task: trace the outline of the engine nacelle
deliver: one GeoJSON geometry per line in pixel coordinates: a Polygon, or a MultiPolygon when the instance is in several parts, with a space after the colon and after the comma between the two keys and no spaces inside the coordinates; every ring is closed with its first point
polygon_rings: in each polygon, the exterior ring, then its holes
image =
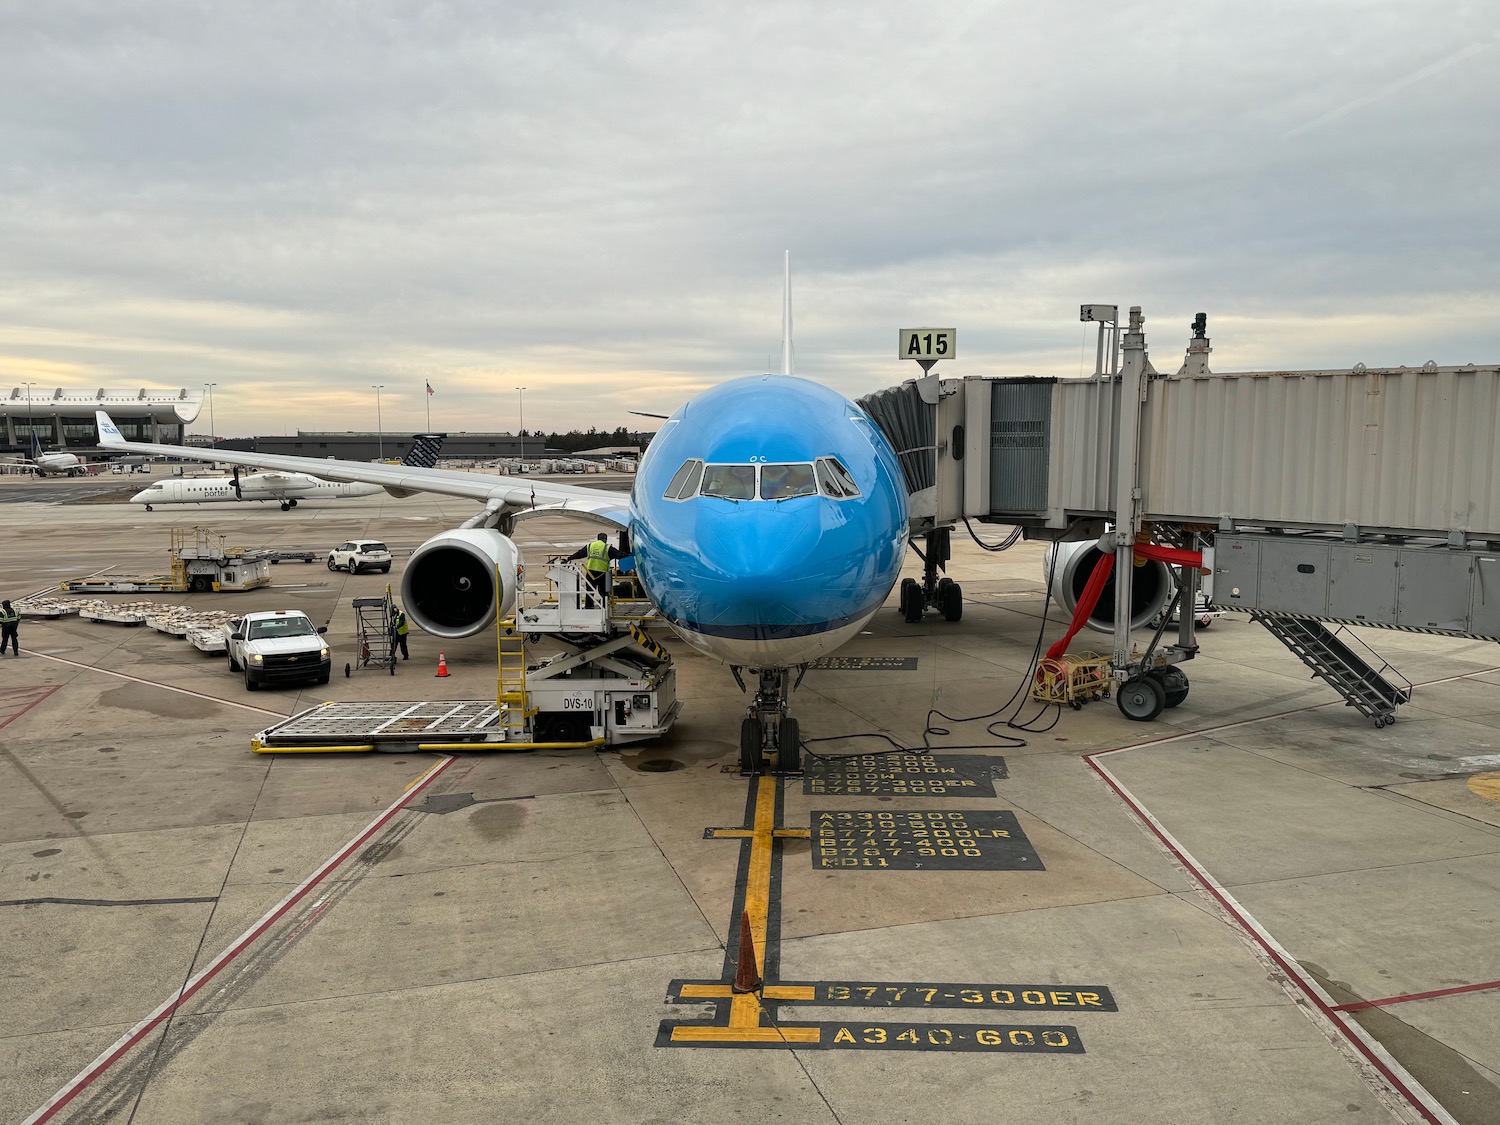
{"type": "MultiPolygon", "coordinates": [[[[1052,593],[1070,613],[1074,610],[1102,554],[1094,541],[1058,543],[1049,548],[1044,561],[1044,577],[1055,569],[1051,582],[1052,593]]],[[[1131,628],[1147,627],[1153,617],[1167,606],[1175,587],[1168,565],[1152,560],[1134,569],[1131,605],[1131,628]]],[[[1100,595],[1086,626],[1101,632],[1114,632],[1116,578],[1112,573],[1100,595]]]]}
{"type": "Polygon", "coordinates": [[[511,611],[515,603],[520,555],[513,541],[496,530],[475,528],[449,531],[430,538],[414,551],[404,571],[401,586],[403,605],[412,622],[431,635],[452,640],[474,635],[511,611]]]}

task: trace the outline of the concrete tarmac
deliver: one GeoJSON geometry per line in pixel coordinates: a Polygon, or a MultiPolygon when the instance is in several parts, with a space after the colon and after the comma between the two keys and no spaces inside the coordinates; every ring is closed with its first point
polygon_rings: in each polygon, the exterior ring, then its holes
{"type": "MultiPolygon", "coordinates": [[[[988,554],[958,536],[950,572],[964,586],[964,619],[905,625],[891,603],[840,656],[879,658],[860,668],[809,672],[793,703],[811,752],[837,755],[930,744],[935,758],[810,764],[805,779],[749,782],[735,770],[743,699],[728,673],[657,630],[676,662],[684,717],[662,741],[600,752],[271,756],[250,753],[250,737],[277,717],[332,699],[486,698],[496,687],[493,637],[443,643],[413,631],[411,662],[314,686],[249,693],[218,659],[158,632],[67,619],[22,622],[22,657],[0,660],[0,1121],[83,1122],[957,1122],[1500,1122],[1500,650],[1491,644],[1383,631],[1361,635],[1419,686],[1394,726],[1375,730],[1260,628],[1232,614],[1202,634],[1187,701],[1152,724],[1128,723],[1109,700],[1074,711],[1010,704],[1044,624],[1039,547],[988,554]],[[764,986],[737,998],[731,990],[747,915],[764,986]],[[439,648],[453,675],[433,678],[439,648]]],[[[156,510],[19,491],[43,482],[0,480],[5,528],[0,594],[12,598],[79,574],[161,570],[171,526],[206,525],[247,546],[330,547],[351,537],[381,537],[402,565],[412,547],[473,514],[474,504],[438,498],[156,510]]],[[[233,609],[296,608],[327,624],[338,672],[354,646],[351,598],[382,592],[387,578],[284,562],[266,591],[150,598],[233,609]]],[[[549,518],[522,525],[518,537],[529,563],[585,542],[592,529],[549,518]]]]}

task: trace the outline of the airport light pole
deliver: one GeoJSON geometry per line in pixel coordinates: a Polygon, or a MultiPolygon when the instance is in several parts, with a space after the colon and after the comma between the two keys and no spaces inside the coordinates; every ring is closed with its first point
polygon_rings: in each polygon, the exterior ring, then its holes
{"type": "Polygon", "coordinates": [[[519,427],[520,458],[524,463],[525,457],[524,432],[524,392],[527,388],[523,386],[517,386],[518,398],[519,427]]]}
{"type": "Polygon", "coordinates": [[[204,384],[208,393],[210,412],[210,431],[211,445],[216,449],[217,441],[217,437],[214,408],[214,401],[213,390],[218,384],[211,382],[204,384]]]}
{"type": "Polygon", "coordinates": [[[38,384],[34,382],[28,382],[24,384],[27,389],[28,428],[29,434],[32,440],[32,447],[34,448],[36,444],[34,417],[32,403],[31,388],[38,384]]]}
{"type": "Polygon", "coordinates": [[[383,450],[383,424],[381,417],[380,392],[386,385],[372,385],[372,388],[376,390],[377,404],[378,455],[378,459],[384,461],[383,450]]]}

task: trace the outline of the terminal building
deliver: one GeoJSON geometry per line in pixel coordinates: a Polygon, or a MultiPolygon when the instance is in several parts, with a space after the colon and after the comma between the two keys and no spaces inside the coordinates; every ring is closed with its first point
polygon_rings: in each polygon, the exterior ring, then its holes
{"type": "MultiPolygon", "coordinates": [[[[294,435],[273,435],[223,439],[216,444],[218,448],[278,455],[359,461],[398,460],[410,452],[414,435],[395,432],[298,432],[294,435]]],[[[522,438],[510,433],[450,433],[446,437],[439,456],[445,460],[535,459],[544,456],[544,436],[529,434],[522,438]]]]}
{"type": "Polygon", "coordinates": [[[30,452],[34,435],[48,452],[73,448],[92,449],[99,443],[94,411],[107,410],[127,440],[181,445],[186,427],[198,417],[203,404],[203,391],[141,388],[78,390],[61,387],[47,388],[35,383],[13,387],[0,398],[0,453],[23,454],[30,452]]]}

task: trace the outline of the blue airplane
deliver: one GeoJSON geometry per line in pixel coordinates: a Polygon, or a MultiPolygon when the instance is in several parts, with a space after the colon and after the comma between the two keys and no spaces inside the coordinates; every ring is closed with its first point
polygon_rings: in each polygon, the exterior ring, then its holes
{"type": "Polygon", "coordinates": [[[887,599],[897,579],[909,533],[906,486],[895,452],[881,430],[859,406],[820,384],[791,375],[789,282],[781,374],[750,376],[723,383],[693,398],[668,417],[643,458],[627,504],[619,494],[590,488],[445,470],[126,442],[104,411],[97,414],[101,446],[316,475],[323,480],[373,483],[398,496],[422,492],[468,497],[484,502],[484,512],[418,546],[403,573],[402,600],[413,623],[445,639],[474,635],[511,611],[520,554],[504,531],[521,515],[568,514],[627,533],[644,592],[672,628],[697,651],[730,665],[738,681],[747,668],[759,682],[741,729],[741,766],[758,771],[771,753],[780,771],[800,768],[798,721],[788,713],[792,672],[855,636],[887,599]]]}

